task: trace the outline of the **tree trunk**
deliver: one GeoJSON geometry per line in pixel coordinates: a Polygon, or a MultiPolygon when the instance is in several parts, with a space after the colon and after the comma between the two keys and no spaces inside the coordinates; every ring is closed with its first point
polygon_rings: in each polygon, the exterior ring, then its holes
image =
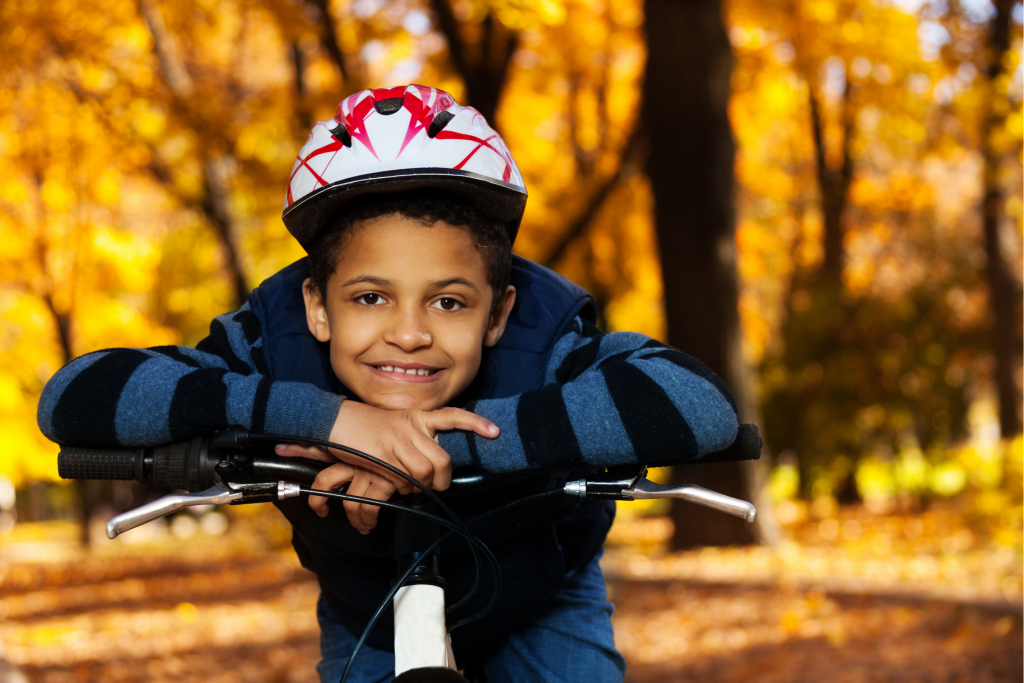
{"type": "MultiPolygon", "coordinates": [[[[728,118],[732,56],[718,0],[646,0],[645,7],[648,52],[642,119],[651,145],[647,165],[655,200],[655,222],[660,248],[669,343],[705,363],[729,385],[741,406],[749,404],[740,349],[736,260],[733,168],[735,147],[728,118]]],[[[749,543],[756,540],[751,526],[739,519],[687,503],[676,503],[673,510],[676,527],[673,543],[674,548],[749,543]]],[[[725,463],[678,469],[678,479],[750,500],[751,488],[740,464],[725,463]]]]}
{"type": "Polygon", "coordinates": [[[993,21],[987,48],[986,100],[982,120],[981,140],[983,157],[983,191],[982,208],[984,245],[987,256],[986,272],[989,289],[990,314],[992,318],[992,345],[995,362],[995,380],[999,405],[999,420],[1002,437],[1007,438],[1021,432],[1020,393],[1014,378],[1021,361],[1021,343],[1018,336],[1021,328],[1021,288],[1010,275],[1002,252],[999,226],[1003,201],[998,175],[1002,154],[992,148],[989,140],[991,133],[1003,123],[994,105],[999,94],[995,91],[995,83],[1003,71],[1003,60],[1010,43],[1010,17],[1014,0],[996,0],[996,16],[993,21]]]}

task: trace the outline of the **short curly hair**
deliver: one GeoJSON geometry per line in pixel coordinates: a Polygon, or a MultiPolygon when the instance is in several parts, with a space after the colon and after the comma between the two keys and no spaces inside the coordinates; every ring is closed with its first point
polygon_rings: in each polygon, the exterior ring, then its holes
{"type": "Polygon", "coordinates": [[[442,221],[452,226],[467,228],[474,239],[485,263],[489,284],[493,291],[492,308],[496,306],[511,282],[511,243],[504,224],[487,218],[474,205],[459,197],[434,189],[420,189],[406,192],[362,195],[345,206],[328,224],[309,250],[311,285],[322,299],[326,300],[328,281],[334,273],[352,228],[362,223],[386,216],[397,214],[419,222],[428,227],[442,221]]]}

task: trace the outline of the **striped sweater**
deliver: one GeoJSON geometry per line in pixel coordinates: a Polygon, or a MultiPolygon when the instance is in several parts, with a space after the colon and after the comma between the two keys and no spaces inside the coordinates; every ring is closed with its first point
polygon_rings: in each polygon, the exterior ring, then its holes
{"type": "MultiPolygon", "coordinates": [[[[502,436],[492,440],[461,431],[441,433],[438,441],[452,457],[454,469],[471,466],[486,472],[511,472],[546,467],[589,465],[604,467],[642,462],[665,465],[689,461],[732,444],[737,430],[736,407],[728,390],[712,372],[691,357],[640,334],[625,332],[606,334],[578,317],[570,323],[552,347],[544,387],[507,398],[478,400],[463,406],[500,426],[502,436]]],[[[209,336],[194,348],[176,346],[98,351],[73,360],[48,382],[39,401],[38,422],[43,434],[58,443],[103,447],[155,445],[182,440],[232,426],[261,432],[327,439],[344,397],[304,383],[273,381],[267,376],[258,321],[247,304],[238,311],[215,318],[209,336]]]]}

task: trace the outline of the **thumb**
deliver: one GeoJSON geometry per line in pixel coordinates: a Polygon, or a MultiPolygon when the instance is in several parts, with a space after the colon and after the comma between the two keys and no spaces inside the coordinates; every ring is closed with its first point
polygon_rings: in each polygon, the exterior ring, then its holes
{"type": "Polygon", "coordinates": [[[446,431],[456,429],[473,432],[485,438],[496,438],[500,433],[500,428],[489,420],[483,417],[462,409],[448,407],[424,413],[423,412],[424,424],[432,435],[438,431],[446,431]]]}

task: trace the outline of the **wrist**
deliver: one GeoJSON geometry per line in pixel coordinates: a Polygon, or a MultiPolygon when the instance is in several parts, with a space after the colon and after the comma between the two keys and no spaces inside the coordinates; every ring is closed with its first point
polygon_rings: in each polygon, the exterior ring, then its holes
{"type": "Polygon", "coordinates": [[[331,441],[345,445],[354,440],[361,427],[365,427],[367,421],[373,411],[378,410],[370,406],[360,402],[348,399],[343,401],[339,407],[331,433],[331,441]]]}

